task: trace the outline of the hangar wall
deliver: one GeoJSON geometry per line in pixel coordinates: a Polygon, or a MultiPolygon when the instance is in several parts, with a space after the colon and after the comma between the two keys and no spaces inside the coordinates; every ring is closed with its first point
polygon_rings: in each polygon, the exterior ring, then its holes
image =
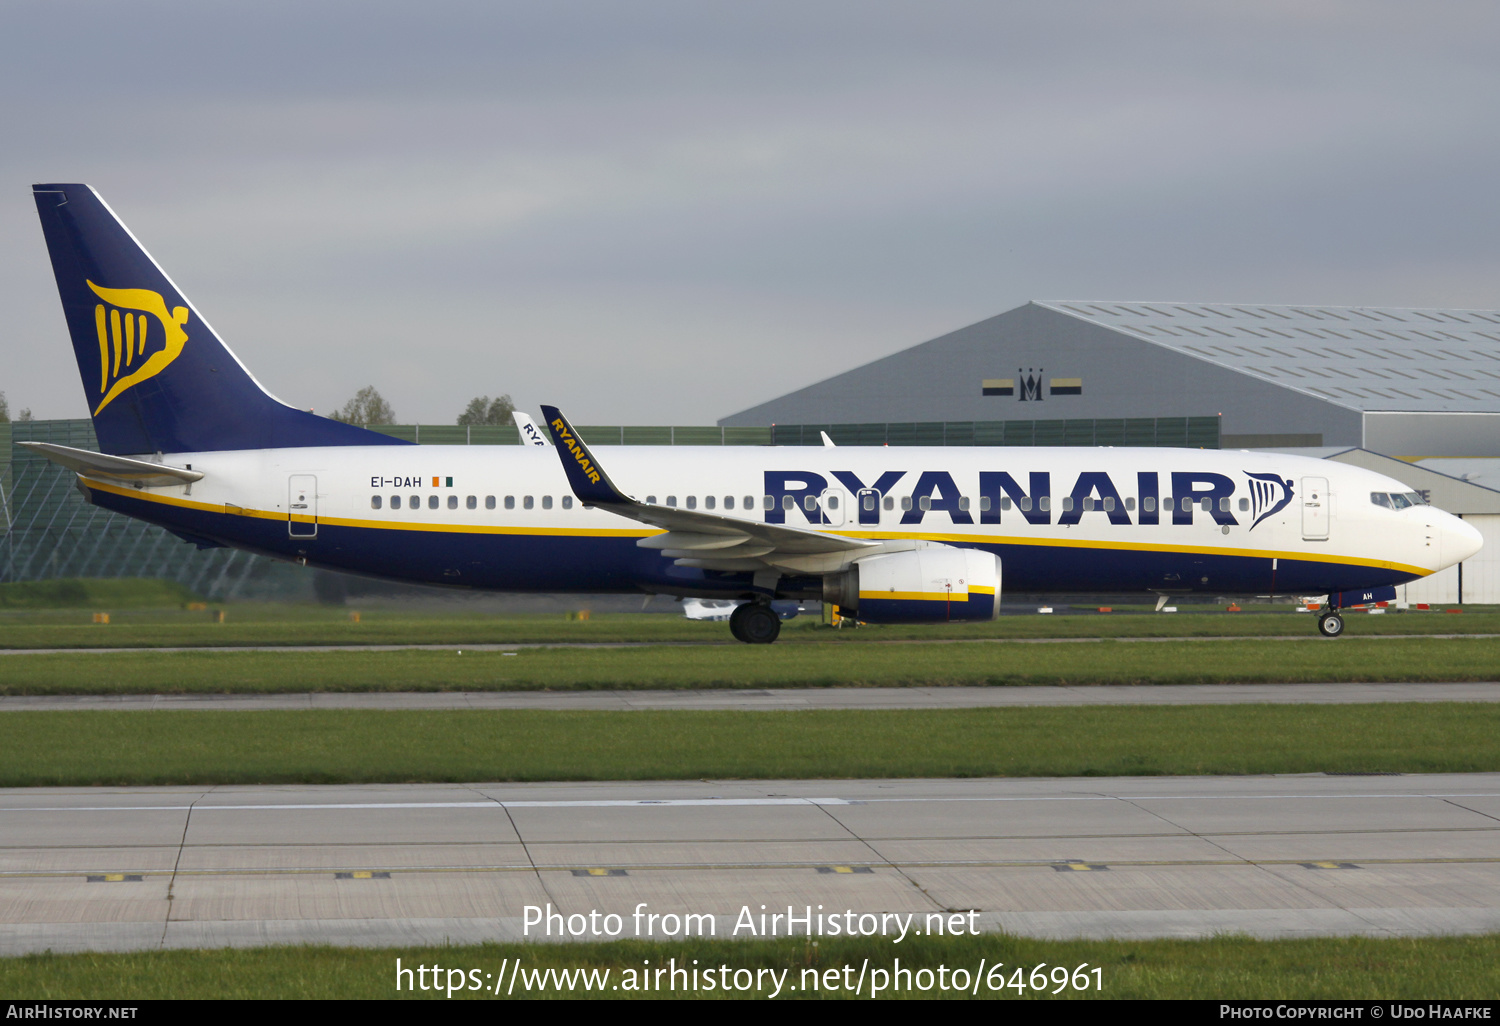
{"type": "Polygon", "coordinates": [[[1450,457],[1491,457],[1500,455],[1500,413],[1384,412],[1364,413],[1364,449],[1410,458],[1437,456],[1450,457]]]}

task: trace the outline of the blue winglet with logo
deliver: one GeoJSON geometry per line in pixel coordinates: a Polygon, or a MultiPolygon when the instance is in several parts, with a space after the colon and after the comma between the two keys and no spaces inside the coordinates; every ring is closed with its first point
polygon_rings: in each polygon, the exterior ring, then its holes
{"type": "Polygon", "coordinates": [[[116,455],[323,446],[402,445],[402,440],[296,409],[268,394],[215,333],[189,301],[91,187],[81,184],[38,184],[32,188],[101,451],[116,455]]]}
{"type": "Polygon", "coordinates": [[[604,472],[580,437],[557,408],[543,405],[541,409],[573,492],[580,501],[588,505],[607,506],[619,504],[634,505],[633,501],[618,490],[604,472]]]}

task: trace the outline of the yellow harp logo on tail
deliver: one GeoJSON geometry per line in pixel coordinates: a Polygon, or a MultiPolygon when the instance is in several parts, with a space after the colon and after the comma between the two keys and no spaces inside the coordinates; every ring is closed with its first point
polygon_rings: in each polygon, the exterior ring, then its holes
{"type": "Polygon", "coordinates": [[[108,289],[87,281],[88,287],[104,302],[95,306],[95,321],[100,351],[100,400],[92,414],[97,415],[116,397],[135,385],[160,373],[179,356],[188,337],[182,326],[189,318],[189,310],[181,305],[169,311],[160,293],[143,289],[108,289]],[[153,331],[148,313],[158,325],[153,331]]]}

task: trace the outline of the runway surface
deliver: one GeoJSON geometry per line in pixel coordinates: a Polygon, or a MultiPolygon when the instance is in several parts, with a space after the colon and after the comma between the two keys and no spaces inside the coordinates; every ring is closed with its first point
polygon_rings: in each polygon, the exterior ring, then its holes
{"type": "Polygon", "coordinates": [[[533,709],[589,711],[672,710],[918,709],[1040,706],[1238,704],[1330,704],[1404,702],[1500,702],[1500,682],[1463,683],[1159,685],[1145,686],[1061,686],[638,690],[476,692],[225,694],[77,696],[0,696],[0,711],[83,710],[144,711],[195,711],[339,709],[430,710],[463,709],[533,709]]]}
{"type": "MultiPolygon", "coordinates": [[[[1266,937],[1349,934],[1409,935],[1500,931],[1500,774],[1465,775],[550,784],[0,790],[0,953],[317,943],[388,945],[522,939],[527,905],[566,915],[615,912],[630,937],[634,912],[712,915],[717,937],[731,936],[742,915],[795,909],[873,925],[881,913],[915,914],[912,930],[938,923],[1046,937],[1196,937],[1231,931],[1266,937]]],[[[681,932],[680,920],[656,922],[657,937],[681,932]]]]}

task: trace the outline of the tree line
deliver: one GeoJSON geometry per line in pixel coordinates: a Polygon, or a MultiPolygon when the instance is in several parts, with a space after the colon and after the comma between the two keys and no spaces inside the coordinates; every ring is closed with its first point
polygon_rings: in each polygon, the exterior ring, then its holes
{"type": "MultiPolygon", "coordinates": [[[[331,414],[331,419],[362,427],[396,424],[397,418],[394,409],[372,385],[362,388],[338,411],[331,414]]],[[[458,426],[478,426],[485,425],[500,426],[513,424],[514,404],[509,394],[496,397],[478,396],[471,400],[455,420],[458,426]]],[[[4,394],[0,393],[0,404],[4,394]]]]}

